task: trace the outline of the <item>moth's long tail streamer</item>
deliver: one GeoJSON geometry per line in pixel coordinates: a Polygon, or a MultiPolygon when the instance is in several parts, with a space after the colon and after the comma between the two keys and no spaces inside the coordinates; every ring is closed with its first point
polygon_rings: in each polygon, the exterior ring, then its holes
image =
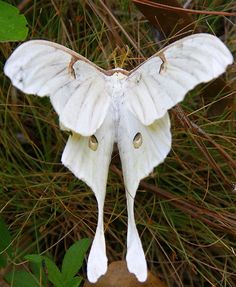
{"type": "Polygon", "coordinates": [[[106,253],[105,238],[104,233],[103,212],[104,202],[105,196],[105,192],[101,192],[99,196],[96,196],[97,201],[98,205],[98,221],[95,235],[90,252],[88,259],[87,268],[87,273],[88,279],[91,283],[95,283],[98,279],[98,278],[106,273],[107,269],[107,258],[106,253]]]}
{"type": "Polygon", "coordinates": [[[127,190],[126,193],[127,201],[128,221],[127,242],[127,252],[126,259],[129,272],[134,273],[140,282],[142,282],[146,281],[147,277],[147,266],[144,253],[139,235],[136,227],[134,215],[134,198],[127,190]]]}

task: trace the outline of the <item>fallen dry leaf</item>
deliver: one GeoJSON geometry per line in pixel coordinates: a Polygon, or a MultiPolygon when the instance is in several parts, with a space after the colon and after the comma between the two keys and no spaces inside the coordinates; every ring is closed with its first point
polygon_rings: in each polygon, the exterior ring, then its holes
{"type": "MultiPolygon", "coordinates": [[[[192,34],[196,31],[197,27],[196,26],[196,21],[188,13],[181,11],[175,10],[177,11],[169,11],[164,9],[156,8],[148,6],[146,1],[143,1],[143,3],[133,1],[138,8],[142,13],[150,22],[153,26],[157,28],[158,30],[163,36],[167,40],[166,44],[170,44],[170,43],[182,38],[183,37],[192,34]]],[[[159,0],[154,2],[162,4],[167,4],[170,6],[178,8],[183,8],[176,0],[159,0]]]]}
{"type": "Polygon", "coordinates": [[[87,281],[85,282],[84,287],[136,287],[140,286],[145,287],[166,287],[166,286],[160,279],[149,272],[148,274],[148,278],[146,282],[142,283],[137,280],[134,274],[130,273],[129,272],[127,268],[126,261],[116,261],[111,263],[108,267],[108,269],[107,273],[103,276],[94,284],[87,281]]]}

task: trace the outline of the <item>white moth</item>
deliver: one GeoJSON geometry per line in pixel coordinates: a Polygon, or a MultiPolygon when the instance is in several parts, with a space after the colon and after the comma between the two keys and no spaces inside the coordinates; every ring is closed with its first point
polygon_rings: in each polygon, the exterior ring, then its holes
{"type": "Polygon", "coordinates": [[[140,180],[148,175],[154,167],[163,162],[171,147],[171,137],[169,116],[167,111],[182,100],[188,91],[194,88],[197,84],[210,81],[224,72],[227,66],[233,62],[233,57],[227,48],[217,37],[207,34],[196,34],[180,40],[168,46],[155,54],[135,69],[128,71],[118,68],[106,71],[100,68],[82,56],[67,48],[58,44],[42,40],[33,40],[20,45],[12,54],[5,65],[4,72],[11,80],[14,86],[26,93],[41,96],[49,96],[52,104],[58,115],[62,129],[70,130],[72,134],[69,138],[62,156],[62,163],[72,171],[74,175],[86,183],[93,191],[96,197],[98,205],[98,220],[96,232],[89,256],[87,268],[89,282],[96,282],[100,276],[106,273],[107,269],[103,219],[103,211],[108,171],[114,143],[117,143],[121,160],[127,199],[128,219],[127,244],[127,253],[126,258],[129,271],[135,274],[139,281],[144,282],[147,277],[147,266],[141,242],[136,228],[133,209],[135,196],[140,180]]]}

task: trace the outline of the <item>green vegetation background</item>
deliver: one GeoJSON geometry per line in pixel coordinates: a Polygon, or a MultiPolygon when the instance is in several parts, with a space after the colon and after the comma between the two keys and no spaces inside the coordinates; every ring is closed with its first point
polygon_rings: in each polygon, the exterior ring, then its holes
{"type": "MultiPolygon", "coordinates": [[[[235,125],[234,110],[235,78],[236,72],[234,64],[223,77],[230,89],[223,93],[216,92],[213,97],[203,92],[208,85],[201,85],[189,93],[181,106],[184,111],[184,117],[193,123],[195,128],[190,128],[178,119],[179,111],[175,108],[171,113],[173,143],[172,150],[165,162],[158,167],[154,171],[146,180],[152,186],[148,189],[140,185],[135,204],[136,220],[150,270],[157,274],[169,286],[236,286],[236,191],[232,184],[235,180],[235,125]]],[[[3,74],[4,63],[18,43],[5,43],[0,45],[1,57],[0,70],[0,216],[4,218],[12,234],[13,262],[9,262],[8,269],[12,267],[26,268],[23,256],[30,253],[50,253],[60,266],[65,250],[76,240],[87,237],[93,238],[97,221],[97,205],[91,190],[82,182],[77,179],[59,162],[68,134],[60,130],[57,117],[47,98],[37,98],[33,96],[26,96],[11,86],[10,81],[3,74]]],[[[166,40],[154,41],[154,32],[148,22],[129,0],[115,1],[82,1],[42,0],[40,1],[7,1],[21,8],[29,23],[29,32],[28,39],[45,39],[62,44],[78,52],[103,68],[110,69],[117,65],[121,65],[127,69],[131,69],[165,45],[166,40]],[[107,11],[101,3],[106,3],[107,11]]],[[[126,202],[123,182],[119,175],[121,168],[117,152],[115,150],[108,181],[105,208],[105,231],[109,261],[125,259],[127,221],[126,202]]],[[[234,17],[194,15],[197,27],[202,27],[204,31],[215,34],[222,39],[234,54],[236,50],[236,33],[234,17]]],[[[235,1],[187,1],[190,8],[206,10],[235,11],[235,1]]]]}

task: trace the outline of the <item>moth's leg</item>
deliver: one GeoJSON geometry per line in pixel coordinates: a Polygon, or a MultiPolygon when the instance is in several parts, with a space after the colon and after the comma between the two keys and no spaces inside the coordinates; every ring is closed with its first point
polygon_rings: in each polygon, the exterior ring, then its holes
{"type": "Polygon", "coordinates": [[[107,259],[106,255],[105,238],[104,233],[103,212],[106,188],[105,190],[105,186],[103,191],[100,190],[99,193],[95,193],[98,205],[98,219],[96,231],[88,259],[87,270],[88,280],[93,283],[97,281],[100,276],[105,274],[107,270],[107,259]]]}
{"type": "Polygon", "coordinates": [[[134,215],[134,199],[135,195],[133,196],[130,192],[126,190],[127,204],[128,220],[127,241],[127,252],[126,259],[129,272],[134,273],[138,279],[139,281],[143,282],[146,280],[147,276],[147,266],[145,257],[140,238],[136,227],[134,215]]]}

